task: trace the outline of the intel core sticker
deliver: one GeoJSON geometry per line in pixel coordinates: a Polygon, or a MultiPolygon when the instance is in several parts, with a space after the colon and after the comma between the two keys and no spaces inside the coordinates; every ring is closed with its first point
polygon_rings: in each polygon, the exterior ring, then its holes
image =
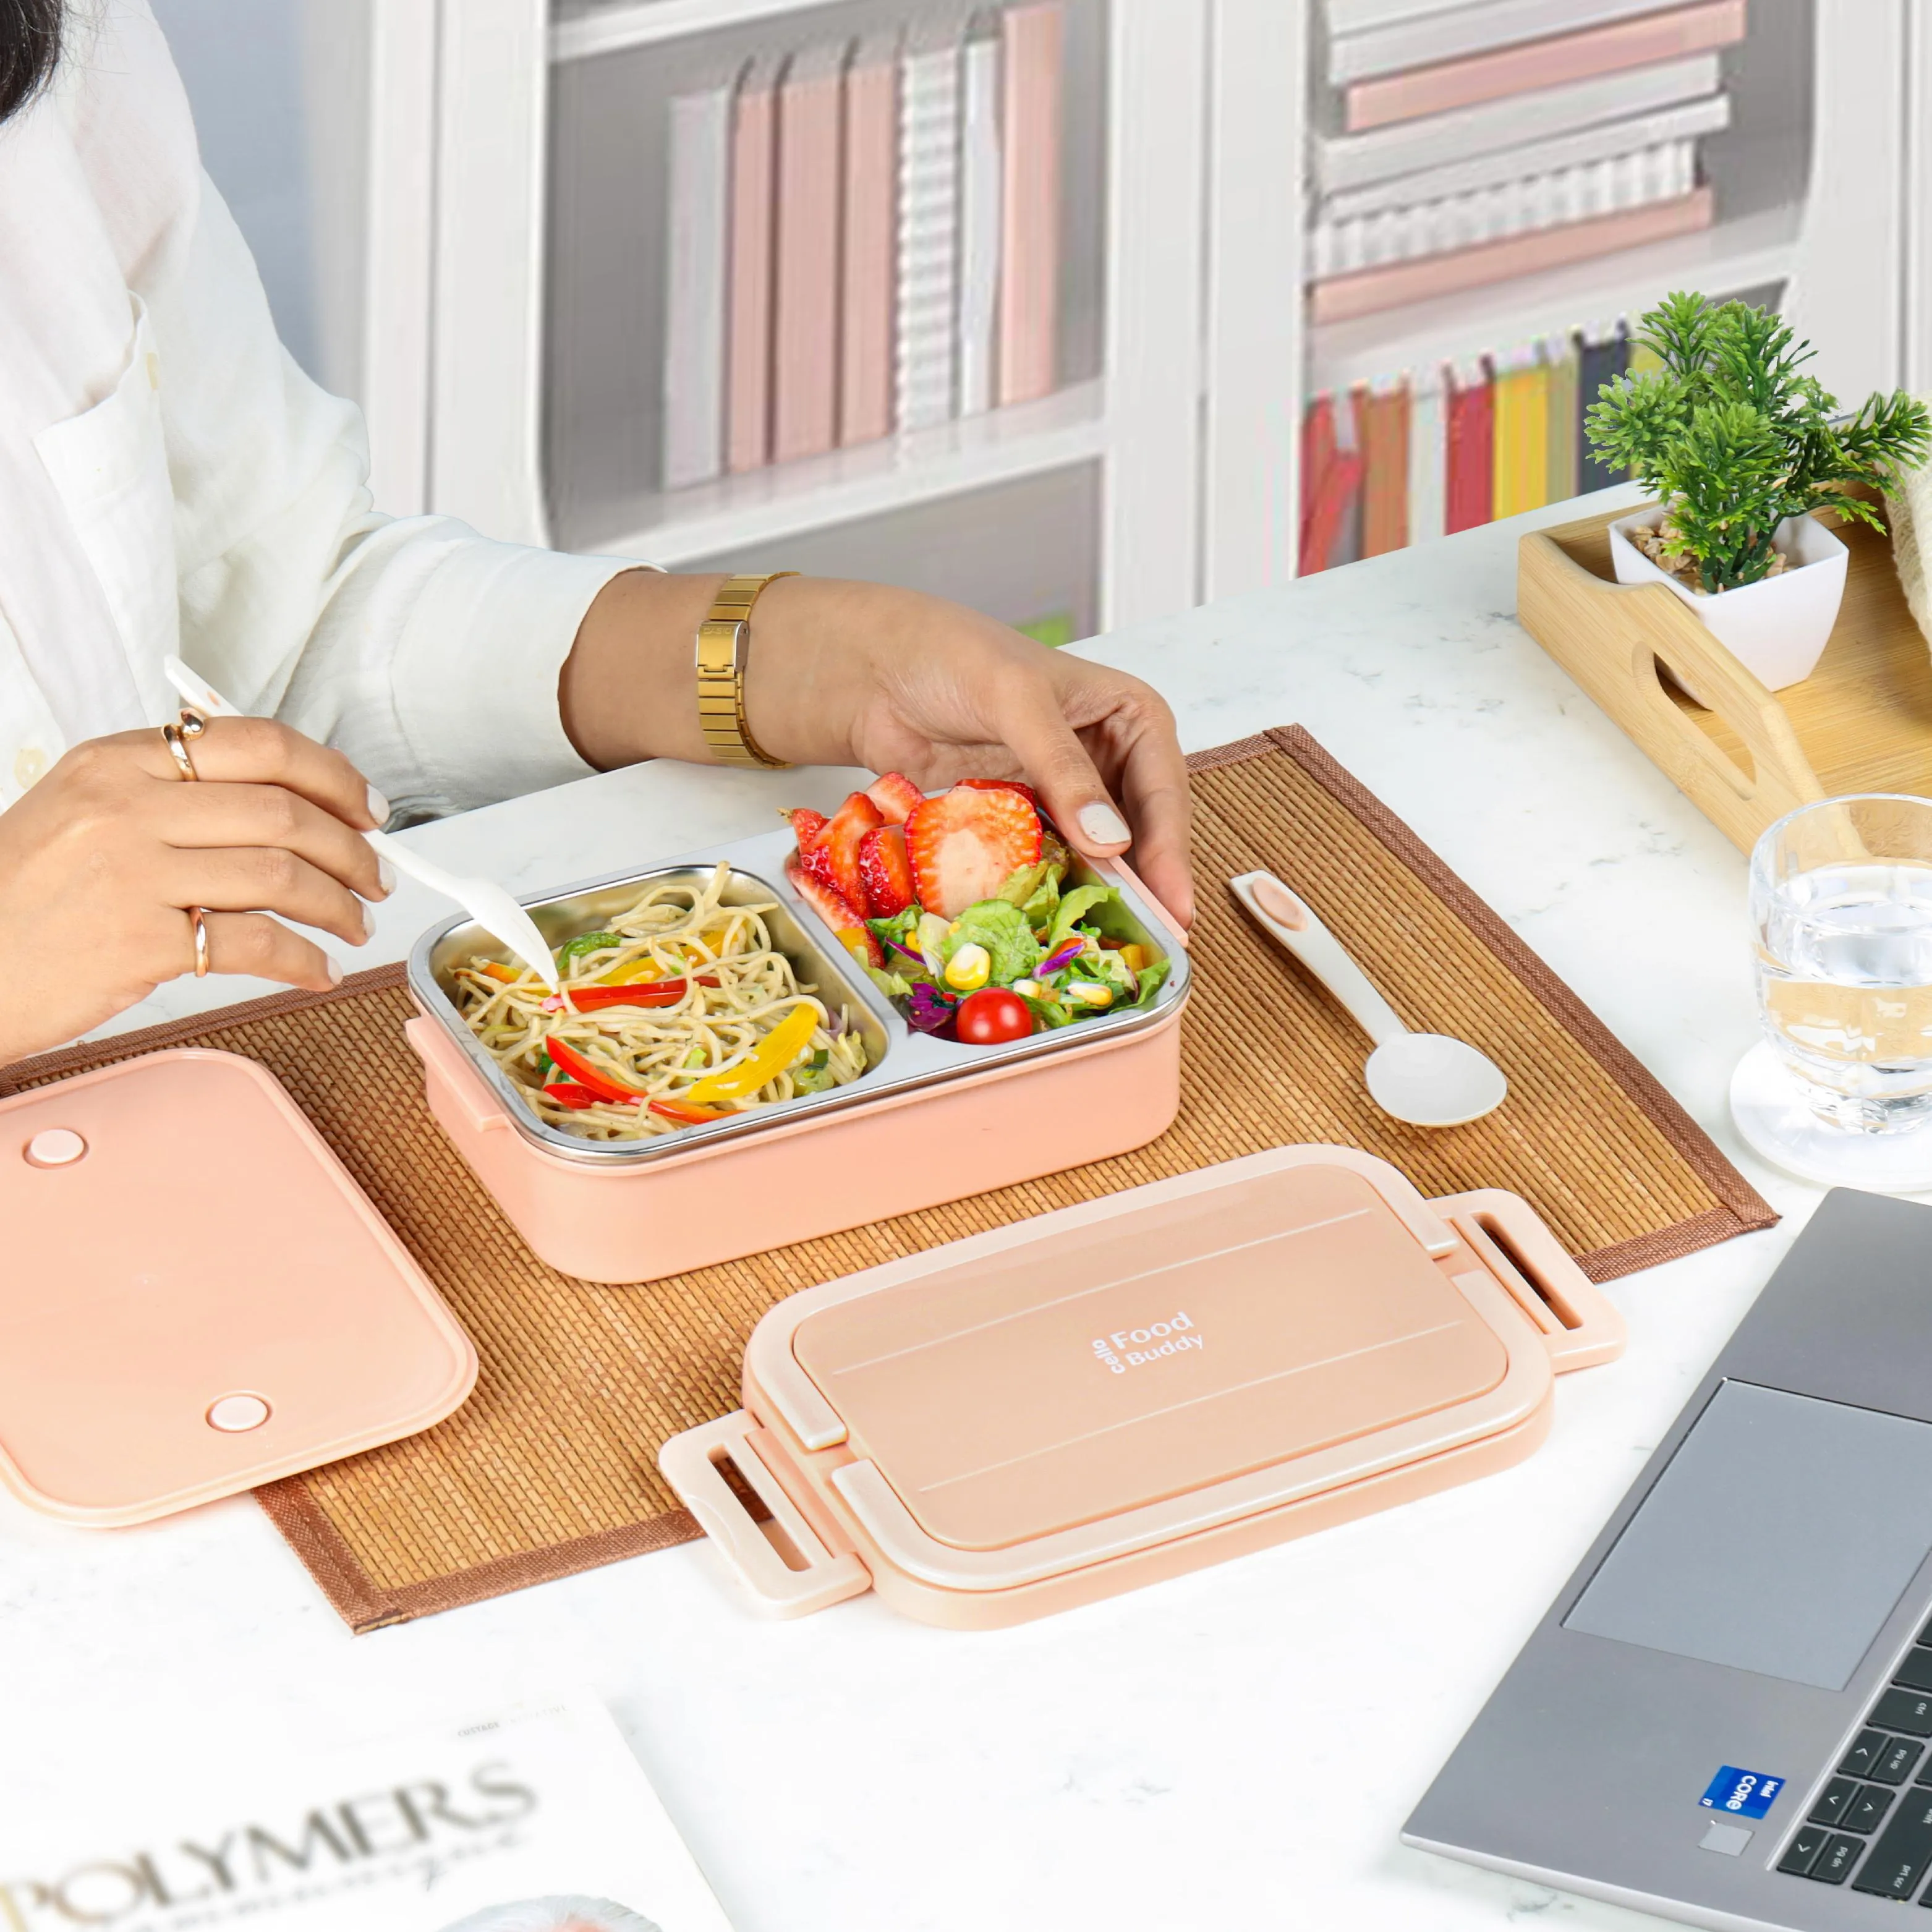
{"type": "Polygon", "coordinates": [[[1700,1801],[1701,1806],[1746,1818],[1760,1820],[1766,1816],[1786,1781],[1784,1778],[1725,1765],[1715,1775],[1700,1801]]]}

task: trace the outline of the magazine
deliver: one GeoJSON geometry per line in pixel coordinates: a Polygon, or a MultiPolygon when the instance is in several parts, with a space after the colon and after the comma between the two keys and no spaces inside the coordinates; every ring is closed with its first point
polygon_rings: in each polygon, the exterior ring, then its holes
{"type": "Polygon", "coordinates": [[[0,1932],[70,1932],[78,1924],[111,1932],[184,1932],[245,1927],[258,1932],[730,1932],[718,1905],[608,1712],[588,1697],[284,1763],[229,1767],[208,1774],[172,1765],[151,1787],[164,1793],[138,1814],[118,1814],[93,1793],[52,1815],[0,1812],[0,1932]]]}

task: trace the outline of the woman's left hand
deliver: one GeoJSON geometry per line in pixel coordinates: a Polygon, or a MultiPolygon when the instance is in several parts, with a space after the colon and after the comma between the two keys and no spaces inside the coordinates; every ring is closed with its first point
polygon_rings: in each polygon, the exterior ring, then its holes
{"type": "MultiPolygon", "coordinates": [[[[746,694],[747,722],[762,748],[793,764],[859,764],[875,771],[898,770],[929,790],[968,776],[1016,777],[1030,783],[1068,840],[1090,857],[1128,855],[1148,888],[1184,926],[1194,914],[1187,844],[1191,810],[1186,771],[1171,711],[1156,690],[1131,675],[1047,647],[968,608],[887,586],[800,577],[771,583],[755,606],[746,694]]],[[[656,754],[707,761],[690,691],[690,641],[722,579],[634,572],[614,579],[593,607],[563,677],[564,719],[573,739],[590,762],[608,766],[656,754]],[[640,637],[657,675],[641,680],[637,659],[640,637]],[[663,638],[675,639],[676,658],[664,658],[663,638]]]]}

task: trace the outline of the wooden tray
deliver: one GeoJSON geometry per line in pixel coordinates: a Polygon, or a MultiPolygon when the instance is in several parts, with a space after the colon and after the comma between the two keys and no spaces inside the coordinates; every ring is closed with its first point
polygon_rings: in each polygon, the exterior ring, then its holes
{"type": "Polygon", "coordinates": [[[1747,852],[1767,826],[1801,803],[1852,792],[1894,791],[1932,796],[1932,656],[1904,599],[1886,537],[1863,526],[1832,526],[1851,550],[1844,604],[1819,668],[1810,677],[1774,695],[1662,584],[1620,585],[1613,581],[1605,514],[1526,535],[1519,547],[1518,620],[1710,819],[1747,852]],[[1708,710],[1659,674],[1661,666],[1708,698],[1708,710]]]}

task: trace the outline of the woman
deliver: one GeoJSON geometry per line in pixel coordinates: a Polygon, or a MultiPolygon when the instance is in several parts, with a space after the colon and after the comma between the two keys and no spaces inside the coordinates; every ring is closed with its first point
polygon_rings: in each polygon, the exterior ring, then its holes
{"type": "MultiPolygon", "coordinates": [[[[248,973],[316,990],[340,980],[340,966],[272,914],[361,944],[390,882],[358,833],[388,818],[458,810],[650,757],[711,761],[695,704],[692,641],[722,580],[494,543],[448,518],[385,518],[371,507],[360,415],[308,382],[280,347],[247,246],[199,164],[188,102],[146,0],[0,0],[0,1064],[85,1032],[184,971],[248,973]],[[254,718],[214,722],[188,750],[156,730],[176,709],[160,667],[175,650],[254,718]]],[[[1139,681],[1042,648],[963,608],[880,586],[787,578],[760,595],[742,688],[743,732],[770,760],[899,768],[930,787],[974,773],[1028,777],[1072,842],[1095,856],[1134,851],[1148,884],[1182,919],[1190,915],[1186,776],[1167,707],[1139,681]]]]}

